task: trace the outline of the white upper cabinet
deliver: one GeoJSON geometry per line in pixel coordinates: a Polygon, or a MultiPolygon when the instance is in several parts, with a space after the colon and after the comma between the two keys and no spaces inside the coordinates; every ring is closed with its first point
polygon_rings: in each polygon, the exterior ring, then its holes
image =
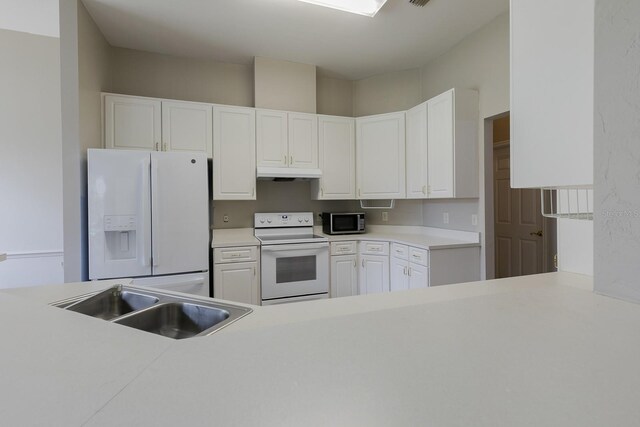
{"type": "Polygon", "coordinates": [[[314,169],[318,169],[318,123],[316,114],[290,113],[279,111],[257,109],[256,114],[257,152],[257,165],[263,167],[284,167],[314,169]]]}
{"type": "Polygon", "coordinates": [[[313,199],[323,199],[327,200],[348,199],[356,199],[355,146],[355,119],[343,117],[329,116],[318,116],[319,154],[319,166],[322,171],[322,178],[311,181],[311,193],[313,199]]]}
{"type": "Polygon", "coordinates": [[[220,106],[215,105],[213,109],[214,132],[213,145],[213,173],[212,177],[213,195],[213,200],[255,200],[256,196],[255,188],[256,184],[256,145],[255,122],[255,110],[251,108],[220,106]]]}
{"type": "Polygon", "coordinates": [[[257,165],[269,167],[287,167],[289,163],[288,140],[288,118],[286,112],[269,110],[256,110],[257,165]]]}
{"type": "Polygon", "coordinates": [[[129,96],[113,95],[105,94],[104,99],[104,142],[105,148],[151,150],[160,150],[161,136],[161,100],[129,96]]]}
{"type": "Polygon", "coordinates": [[[427,198],[475,198],[479,196],[478,124],[479,111],[478,96],[477,91],[452,89],[431,99],[426,103],[427,115],[427,198]]]}
{"type": "Polygon", "coordinates": [[[529,0],[511,0],[511,184],[513,188],[557,187],[593,184],[594,68],[594,0],[542,0],[533,2],[529,0]]]}
{"type": "Polygon", "coordinates": [[[289,162],[289,167],[313,169],[318,168],[318,120],[316,114],[292,113],[288,113],[288,140],[289,162]]]}
{"type": "Polygon", "coordinates": [[[406,116],[406,175],[407,199],[422,199],[427,197],[428,181],[427,152],[427,103],[425,102],[407,111],[406,116]]]}
{"type": "Polygon", "coordinates": [[[209,104],[190,102],[162,101],[162,151],[195,151],[206,152],[210,159],[212,155],[212,106],[209,104]]]}
{"type": "Polygon", "coordinates": [[[366,117],[356,119],[356,145],[357,199],[401,199],[406,197],[405,184],[405,112],[392,113],[366,117]]]}

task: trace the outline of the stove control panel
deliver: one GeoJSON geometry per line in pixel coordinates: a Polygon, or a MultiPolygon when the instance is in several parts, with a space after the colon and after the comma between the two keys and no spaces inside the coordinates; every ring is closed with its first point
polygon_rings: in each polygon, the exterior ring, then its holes
{"type": "Polygon", "coordinates": [[[266,228],[299,227],[306,227],[313,226],[313,212],[303,212],[301,213],[256,213],[254,216],[254,220],[255,228],[266,228]]]}

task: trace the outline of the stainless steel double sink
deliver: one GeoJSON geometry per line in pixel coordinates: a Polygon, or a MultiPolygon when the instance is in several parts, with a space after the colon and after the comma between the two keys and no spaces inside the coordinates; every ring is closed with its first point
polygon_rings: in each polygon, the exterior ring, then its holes
{"type": "Polygon", "coordinates": [[[210,302],[195,298],[184,297],[149,289],[141,289],[121,285],[117,285],[98,293],[87,294],[54,303],[51,305],[126,326],[171,338],[178,339],[209,335],[247,315],[253,311],[249,308],[214,301],[210,302]]]}

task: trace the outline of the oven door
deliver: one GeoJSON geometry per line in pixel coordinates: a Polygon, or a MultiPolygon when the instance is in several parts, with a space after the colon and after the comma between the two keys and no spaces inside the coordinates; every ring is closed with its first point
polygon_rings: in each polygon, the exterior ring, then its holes
{"type": "Polygon", "coordinates": [[[281,298],[328,293],[329,285],[328,277],[329,263],[329,245],[326,241],[322,243],[270,245],[261,247],[261,276],[262,300],[281,298]]]}

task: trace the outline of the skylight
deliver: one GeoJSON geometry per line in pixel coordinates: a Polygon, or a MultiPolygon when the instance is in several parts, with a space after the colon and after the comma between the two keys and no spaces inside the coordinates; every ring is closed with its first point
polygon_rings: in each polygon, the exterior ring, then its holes
{"type": "Polygon", "coordinates": [[[351,13],[363,15],[371,17],[375,16],[380,9],[386,2],[388,0],[298,0],[300,1],[339,10],[351,13]]]}

